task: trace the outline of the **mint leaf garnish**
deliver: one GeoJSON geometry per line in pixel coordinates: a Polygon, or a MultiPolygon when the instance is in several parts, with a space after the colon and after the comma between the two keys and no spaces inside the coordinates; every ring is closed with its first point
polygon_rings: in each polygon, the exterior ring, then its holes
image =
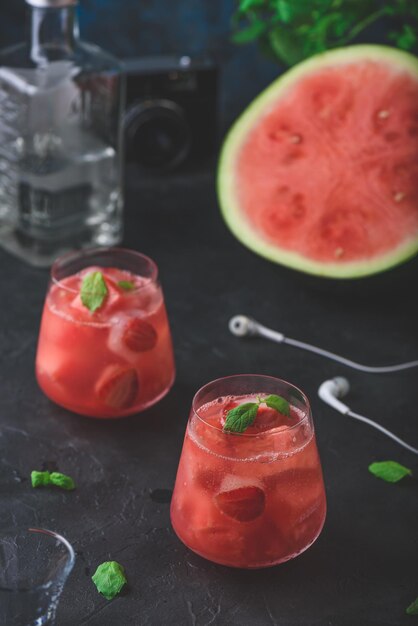
{"type": "Polygon", "coordinates": [[[257,403],[245,403],[230,410],[227,414],[223,430],[232,432],[243,433],[254,421],[256,417],[259,404],[257,403]]]}
{"type": "Polygon", "coordinates": [[[418,597],[407,607],[406,612],[406,614],[411,615],[418,615],[418,597]]]}
{"type": "Polygon", "coordinates": [[[290,406],[287,400],[277,395],[271,395],[264,399],[259,396],[257,402],[244,403],[232,409],[227,413],[225,423],[223,427],[223,431],[231,432],[242,433],[250,426],[252,425],[256,418],[258,409],[261,404],[264,403],[270,408],[274,409],[280,413],[290,417],[290,406]]]}
{"type": "Polygon", "coordinates": [[[387,482],[394,483],[398,482],[403,478],[408,475],[413,475],[411,470],[396,462],[392,461],[385,461],[383,462],[376,462],[371,464],[368,468],[371,473],[375,476],[387,482]]]}
{"type": "Polygon", "coordinates": [[[31,483],[33,488],[36,488],[49,485],[51,481],[50,480],[50,473],[47,471],[43,472],[37,471],[32,471],[31,474],[31,483]]]}
{"type": "Polygon", "coordinates": [[[289,402],[282,397],[277,395],[271,395],[266,398],[262,401],[269,407],[274,409],[285,416],[290,417],[290,407],[289,402]]]}
{"type": "Polygon", "coordinates": [[[67,490],[71,490],[75,489],[75,484],[72,478],[68,476],[61,473],[55,472],[51,473],[48,471],[43,472],[35,471],[31,471],[31,479],[32,487],[36,488],[45,486],[54,485],[60,488],[67,490]]]}
{"type": "Polygon", "coordinates": [[[119,287],[126,291],[130,291],[134,289],[136,287],[135,286],[134,282],[126,280],[122,280],[117,283],[119,287]]]}
{"type": "Polygon", "coordinates": [[[110,600],[120,593],[121,590],[127,581],[123,567],[115,561],[108,561],[110,562],[105,562],[99,565],[95,573],[92,577],[92,579],[98,590],[106,599],[110,600]]]}
{"type": "Polygon", "coordinates": [[[84,277],[82,282],[80,295],[82,303],[93,313],[101,307],[108,293],[108,289],[104,278],[102,272],[92,272],[84,277]]]}

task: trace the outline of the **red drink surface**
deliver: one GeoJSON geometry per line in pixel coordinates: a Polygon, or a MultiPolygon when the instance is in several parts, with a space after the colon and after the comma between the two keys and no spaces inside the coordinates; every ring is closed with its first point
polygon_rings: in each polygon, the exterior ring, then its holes
{"type": "Polygon", "coordinates": [[[220,398],[198,408],[199,417],[192,412],[187,428],[171,506],[171,519],[176,535],[192,550],[211,561],[230,566],[244,568],[256,568],[270,566],[291,559],[309,547],[319,535],[325,520],[326,503],[322,472],[310,416],[292,405],[290,418],[262,406],[253,425],[242,435],[221,432],[226,412],[235,405],[257,400],[258,393],[250,396],[220,398]]]}
{"type": "Polygon", "coordinates": [[[120,417],[138,412],[153,404],[164,395],[172,385],[175,373],[171,337],[161,288],[153,281],[116,268],[89,267],[58,282],[52,284],[45,302],[40,332],[36,363],[36,372],[39,385],[48,397],[58,404],[74,412],[93,417],[120,417]],[[80,290],[83,277],[94,271],[102,271],[108,290],[108,294],[102,306],[93,313],[81,303],[80,290]],[[134,288],[127,290],[118,285],[121,280],[131,282],[134,288]]]}

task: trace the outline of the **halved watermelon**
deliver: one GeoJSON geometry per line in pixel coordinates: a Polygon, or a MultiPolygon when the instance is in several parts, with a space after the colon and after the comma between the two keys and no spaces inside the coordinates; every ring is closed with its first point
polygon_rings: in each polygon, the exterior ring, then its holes
{"type": "Polygon", "coordinates": [[[309,273],[338,278],[358,277],[380,272],[418,253],[418,59],[410,54],[384,46],[357,45],[320,54],[294,67],[278,79],[253,102],[236,122],[225,141],[220,160],[218,176],[218,194],[224,218],[230,229],[242,243],[266,258],[309,273]]]}

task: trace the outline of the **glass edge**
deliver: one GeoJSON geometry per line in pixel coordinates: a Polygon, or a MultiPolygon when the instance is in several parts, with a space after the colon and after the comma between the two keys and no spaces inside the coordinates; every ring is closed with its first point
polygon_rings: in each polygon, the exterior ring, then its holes
{"type": "MultiPolygon", "coordinates": [[[[202,423],[216,431],[224,434],[228,436],[234,436],[250,438],[266,438],[270,436],[281,432],[283,433],[288,432],[302,425],[307,421],[311,420],[312,426],[313,427],[311,406],[309,400],[304,392],[298,387],[292,383],[274,376],[259,374],[235,374],[229,376],[221,377],[210,381],[198,389],[194,395],[192,401],[191,415],[193,415],[202,423]],[[282,383],[297,391],[301,394],[306,405],[306,410],[303,418],[291,426],[286,426],[284,430],[282,426],[259,433],[250,434],[226,431],[208,422],[200,415],[195,407],[195,402],[198,394],[210,385],[218,383],[230,379],[245,378],[245,377],[269,379],[278,382],[282,383]]],[[[191,421],[189,416],[188,424],[191,421]]]]}
{"type": "MultiPolygon", "coordinates": [[[[94,248],[88,248],[84,250],[76,251],[71,251],[64,254],[55,259],[51,266],[49,274],[50,280],[54,285],[71,293],[78,294],[77,290],[67,287],[62,284],[62,280],[56,278],[55,274],[58,264],[67,262],[72,258],[76,259],[85,257],[87,259],[93,257],[97,254],[109,253],[120,254],[128,253],[134,256],[139,257],[149,263],[152,270],[152,273],[150,277],[151,282],[157,285],[159,284],[159,269],[157,264],[152,258],[145,254],[129,248],[113,247],[96,247],[94,248]]],[[[138,288],[134,291],[139,291],[148,285],[144,285],[138,288]]]]}
{"type": "MultiPolygon", "coordinates": [[[[75,562],[75,552],[73,547],[67,539],[58,533],[47,529],[36,528],[28,527],[30,528],[15,529],[17,528],[0,530],[0,538],[2,533],[18,534],[21,532],[27,531],[47,535],[59,540],[62,545],[67,549],[68,559],[63,571],[59,578],[64,578],[64,583],[72,570],[75,562]]],[[[42,591],[49,589],[54,580],[53,578],[47,582],[42,584],[27,588],[19,587],[13,588],[0,586],[0,592],[13,593],[20,593],[42,591]]]]}

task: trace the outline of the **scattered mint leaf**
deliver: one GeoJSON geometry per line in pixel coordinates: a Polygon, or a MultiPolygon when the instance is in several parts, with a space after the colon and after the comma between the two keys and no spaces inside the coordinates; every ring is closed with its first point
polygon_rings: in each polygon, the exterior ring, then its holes
{"type": "Polygon", "coordinates": [[[35,471],[31,471],[31,479],[32,487],[36,488],[45,486],[54,485],[60,488],[67,490],[71,490],[75,489],[75,484],[72,478],[68,476],[61,473],[55,472],[51,473],[48,471],[43,472],[35,471]]]}
{"type": "Polygon", "coordinates": [[[120,287],[126,291],[130,291],[134,289],[135,288],[135,284],[131,281],[126,280],[122,280],[117,283],[119,287],[120,287]]]}
{"type": "Polygon", "coordinates": [[[105,562],[99,565],[95,573],[92,577],[92,579],[97,589],[106,599],[110,600],[120,593],[121,590],[127,581],[123,567],[115,561],[108,561],[110,562],[105,562]]]}
{"type": "Polygon", "coordinates": [[[407,607],[406,612],[406,614],[411,615],[418,615],[418,597],[407,607]]]}
{"type": "Polygon", "coordinates": [[[50,480],[51,484],[66,490],[75,490],[75,485],[74,481],[70,476],[62,474],[63,473],[53,472],[50,476],[50,480]]]}
{"type": "Polygon", "coordinates": [[[51,482],[50,477],[50,473],[47,471],[43,472],[37,471],[32,471],[31,474],[31,483],[33,488],[35,488],[49,485],[51,482]]]}
{"type": "Polygon", "coordinates": [[[87,275],[83,278],[80,295],[82,303],[93,313],[101,307],[108,293],[108,289],[104,278],[102,272],[93,272],[87,275]]]}
{"type": "Polygon", "coordinates": [[[227,414],[225,423],[223,429],[225,431],[243,433],[254,421],[256,417],[259,404],[255,403],[245,403],[230,410],[227,414]]]}
{"type": "Polygon", "coordinates": [[[371,464],[368,468],[371,473],[375,476],[387,482],[394,483],[398,482],[403,478],[408,475],[412,475],[412,471],[398,463],[393,461],[385,461],[383,462],[376,462],[371,464]]]}
{"type": "Polygon", "coordinates": [[[290,415],[290,406],[288,401],[282,397],[277,395],[271,395],[266,398],[262,401],[270,408],[274,409],[280,413],[289,417],[290,415]]]}

